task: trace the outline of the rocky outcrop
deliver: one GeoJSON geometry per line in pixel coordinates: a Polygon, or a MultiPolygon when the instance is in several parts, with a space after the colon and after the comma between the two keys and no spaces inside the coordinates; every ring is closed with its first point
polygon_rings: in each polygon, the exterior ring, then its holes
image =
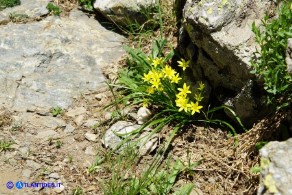
{"type": "Polygon", "coordinates": [[[288,41],[287,45],[286,58],[285,60],[287,65],[287,69],[288,73],[292,76],[292,38],[289,38],[288,41]]]}
{"type": "Polygon", "coordinates": [[[96,0],[94,4],[94,8],[103,15],[110,20],[119,25],[125,26],[130,25],[136,24],[137,23],[141,25],[142,24],[153,17],[153,13],[157,8],[157,6],[158,0],[96,0]]]}
{"type": "Polygon", "coordinates": [[[94,18],[89,18],[83,13],[79,11],[72,11],[68,18],[60,18],[51,16],[41,21],[32,23],[20,24],[8,23],[10,24],[0,26],[0,96],[0,105],[16,111],[30,111],[47,112],[50,108],[58,106],[62,108],[66,108],[71,105],[74,97],[80,96],[80,94],[96,90],[104,84],[105,79],[100,69],[110,65],[113,62],[117,63],[120,58],[124,53],[122,46],[123,37],[104,28],[94,18]]]}
{"type": "MultiPolygon", "coordinates": [[[[211,95],[221,102],[230,106],[247,126],[251,126],[264,112],[261,106],[262,102],[259,89],[252,74],[250,74],[250,60],[252,55],[255,50],[256,45],[251,28],[253,22],[259,24],[266,11],[270,9],[271,1],[266,0],[262,1],[236,0],[238,1],[206,0],[199,1],[187,1],[183,9],[183,13],[182,17],[183,25],[180,30],[179,43],[179,50],[187,58],[191,60],[191,68],[188,73],[190,80],[203,80],[211,86],[212,90],[211,95]]],[[[181,3],[176,4],[181,6],[181,3]]],[[[177,1],[182,2],[182,0],[177,1]]]]}
{"type": "Polygon", "coordinates": [[[292,149],[291,151],[292,145],[292,137],[290,139],[284,142],[270,142],[260,150],[261,162],[261,166],[260,185],[258,191],[258,195],[266,195],[270,194],[281,195],[292,195],[292,149]]]}

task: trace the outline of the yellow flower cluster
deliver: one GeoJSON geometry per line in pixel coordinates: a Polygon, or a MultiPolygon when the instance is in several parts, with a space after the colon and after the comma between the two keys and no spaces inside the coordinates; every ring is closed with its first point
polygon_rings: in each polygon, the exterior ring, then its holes
{"type": "MultiPolygon", "coordinates": [[[[163,86],[163,80],[171,84],[179,84],[179,81],[182,79],[178,73],[171,67],[168,64],[164,65],[164,58],[157,58],[153,59],[148,57],[148,61],[151,63],[152,68],[148,73],[143,75],[143,79],[145,82],[150,84],[150,86],[147,90],[147,94],[152,94],[156,91],[163,91],[165,86],[163,86]]],[[[201,93],[195,94],[195,98],[196,102],[189,101],[188,94],[191,94],[190,88],[185,82],[182,88],[178,88],[179,93],[176,96],[176,105],[179,109],[179,111],[184,111],[193,115],[197,112],[199,113],[202,106],[199,105],[199,102],[204,98],[200,95],[204,88],[204,83],[199,83],[198,91],[201,93]]],[[[185,71],[189,66],[189,61],[182,60],[178,61],[178,65],[185,71]]],[[[148,100],[143,100],[143,106],[146,107],[148,106],[148,100]]]]}
{"type": "Polygon", "coordinates": [[[199,84],[199,88],[197,89],[201,92],[200,93],[195,95],[195,99],[196,101],[195,103],[189,100],[188,95],[189,94],[191,93],[190,88],[186,83],[184,83],[182,88],[178,88],[179,92],[176,96],[176,106],[179,107],[179,111],[181,111],[190,112],[192,115],[196,113],[196,112],[199,113],[202,106],[199,105],[199,103],[203,98],[201,95],[201,93],[204,88],[204,84],[202,83],[199,84]]]}
{"type": "Polygon", "coordinates": [[[153,94],[156,90],[161,91],[163,91],[163,87],[161,82],[163,78],[164,79],[168,80],[172,83],[174,83],[178,84],[181,79],[178,73],[172,68],[168,65],[165,65],[164,67],[164,62],[163,58],[159,58],[151,59],[153,58],[148,58],[152,66],[152,70],[151,70],[147,73],[148,74],[144,73],[143,78],[144,81],[149,83],[152,85],[148,88],[147,93],[149,94],[153,94]]]}

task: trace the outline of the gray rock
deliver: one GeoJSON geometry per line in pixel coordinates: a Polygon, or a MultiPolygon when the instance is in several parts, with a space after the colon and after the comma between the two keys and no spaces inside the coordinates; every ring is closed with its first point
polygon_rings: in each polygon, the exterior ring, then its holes
{"type": "Polygon", "coordinates": [[[98,136],[95,134],[89,133],[89,132],[85,134],[85,138],[90,141],[96,142],[98,136]]]}
{"type": "Polygon", "coordinates": [[[106,121],[111,119],[112,117],[112,113],[110,112],[106,112],[104,116],[104,118],[106,121]]]}
{"type": "Polygon", "coordinates": [[[77,126],[81,126],[83,124],[84,116],[85,115],[81,115],[77,116],[74,120],[74,122],[75,122],[77,126]]]}
{"type": "Polygon", "coordinates": [[[29,151],[29,148],[27,147],[20,147],[19,150],[20,154],[24,156],[28,155],[29,151]]]}
{"type": "Polygon", "coordinates": [[[41,168],[41,165],[40,164],[35,162],[35,161],[30,160],[26,160],[26,165],[29,167],[34,168],[32,169],[37,170],[41,168]]]}
{"type": "Polygon", "coordinates": [[[50,173],[52,174],[48,175],[49,178],[57,179],[61,178],[60,177],[58,173],[50,173]]]}
{"type": "MultiPolygon", "coordinates": [[[[257,46],[251,28],[252,22],[259,24],[261,19],[265,14],[268,9],[270,9],[271,1],[267,0],[259,1],[246,1],[240,0],[232,1],[210,0],[202,1],[187,1],[184,7],[182,19],[185,21],[179,36],[179,46],[180,51],[186,58],[191,60],[190,67],[191,78],[195,81],[207,81],[212,88],[213,93],[219,101],[223,102],[228,99],[232,102],[248,102],[252,99],[247,111],[243,106],[233,106],[238,116],[244,118],[243,122],[246,124],[251,124],[260,118],[260,112],[256,113],[253,110],[262,111],[261,105],[253,103],[260,101],[260,90],[255,89],[256,93],[249,93],[250,98],[245,99],[247,90],[249,88],[250,82],[254,77],[250,72],[250,59],[257,46]],[[236,101],[231,99],[236,97],[236,101]],[[242,93],[243,89],[246,92],[242,93]]],[[[178,0],[178,5],[181,6],[182,0],[178,0]]]]}
{"type": "MultiPolygon", "coordinates": [[[[119,121],[114,124],[106,131],[104,136],[102,140],[102,142],[105,146],[107,148],[115,149],[122,140],[119,136],[115,135],[118,134],[125,134],[130,133],[136,130],[142,126],[140,125],[134,125],[133,123],[125,121],[119,121]]],[[[126,139],[127,135],[126,135],[121,136],[126,139]]]]}
{"type": "Polygon", "coordinates": [[[78,108],[70,109],[68,110],[65,115],[71,117],[73,117],[87,113],[86,112],[86,108],[82,107],[76,107],[78,108]]]}
{"type": "Polygon", "coordinates": [[[96,152],[95,152],[93,147],[92,146],[88,146],[87,148],[86,146],[85,153],[85,154],[95,156],[96,154],[96,152]]]}
{"type": "Polygon", "coordinates": [[[274,142],[270,142],[260,150],[261,162],[261,166],[262,168],[260,176],[260,185],[258,191],[258,195],[266,194],[287,195],[292,195],[292,149],[291,151],[292,145],[292,137],[288,140],[283,142],[279,142],[275,141],[274,142]]]}
{"type": "Polygon", "coordinates": [[[292,76],[292,38],[289,38],[288,41],[287,45],[286,58],[285,60],[287,65],[287,69],[288,73],[292,76]]]}
{"type": "Polygon", "coordinates": [[[5,24],[9,22],[11,18],[11,15],[15,17],[22,17],[33,19],[39,18],[49,13],[49,12],[46,8],[47,4],[51,1],[47,0],[21,0],[21,4],[18,6],[13,7],[11,8],[7,8],[0,12],[0,24],[5,24]]]}
{"type": "Polygon", "coordinates": [[[32,171],[29,169],[26,169],[22,170],[22,176],[27,177],[25,178],[30,178],[32,171]]]}
{"type": "Polygon", "coordinates": [[[158,1],[156,0],[95,0],[94,7],[94,8],[116,24],[126,26],[130,24],[137,23],[142,24],[148,20],[149,18],[153,17],[153,13],[151,12],[154,12],[157,6],[158,1]]]}
{"type": "Polygon", "coordinates": [[[157,134],[153,134],[152,136],[151,132],[143,132],[139,137],[137,140],[139,140],[138,144],[139,148],[139,154],[142,156],[148,154],[156,149],[158,145],[158,136],[157,134]]]}
{"type": "Polygon", "coordinates": [[[105,29],[94,19],[89,17],[80,11],[71,11],[69,17],[60,18],[51,16],[41,21],[24,24],[16,24],[10,23],[6,25],[2,25],[0,29],[0,92],[0,105],[10,108],[16,111],[28,111],[48,110],[53,107],[67,108],[71,105],[74,96],[79,96],[83,93],[97,90],[99,87],[104,86],[105,79],[100,70],[102,68],[113,62],[117,62],[124,53],[122,46],[123,37],[105,29]]]}
{"type": "Polygon", "coordinates": [[[137,117],[136,119],[138,123],[139,124],[143,124],[148,121],[152,113],[151,112],[149,109],[143,107],[139,108],[139,109],[137,113],[137,117]]]}
{"type": "Polygon", "coordinates": [[[66,133],[73,133],[75,131],[75,127],[70,124],[69,124],[65,126],[67,127],[64,129],[65,134],[66,133]]]}
{"type": "Polygon", "coordinates": [[[47,130],[39,132],[36,136],[37,139],[47,139],[52,137],[56,137],[58,135],[56,131],[50,130],[47,130]]]}
{"type": "Polygon", "coordinates": [[[83,125],[84,126],[90,128],[91,128],[98,124],[99,123],[98,120],[94,119],[88,119],[88,121],[87,119],[83,125]]]}

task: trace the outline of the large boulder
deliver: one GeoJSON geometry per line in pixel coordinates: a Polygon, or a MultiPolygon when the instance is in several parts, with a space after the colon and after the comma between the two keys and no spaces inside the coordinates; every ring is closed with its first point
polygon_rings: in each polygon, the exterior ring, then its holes
{"type": "Polygon", "coordinates": [[[158,0],[96,0],[93,7],[108,19],[112,21],[118,25],[126,26],[131,24],[132,25],[137,23],[141,25],[153,17],[153,11],[154,13],[156,9],[157,11],[158,0]]]}
{"type": "Polygon", "coordinates": [[[270,142],[260,150],[261,161],[261,165],[260,184],[258,191],[258,195],[274,194],[279,195],[277,194],[286,195],[292,195],[292,149],[291,151],[292,145],[292,137],[290,139],[284,142],[270,142]]]}
{"type": "MultiPolygon", "coordinates": [[[[260,1],[242,0],[229,1],[215,0],[203,0],[199,1],[186,1],[183,9],[182,20],[183,22],[179,37],[179,50],[187,58],[191,60],[190,69],[188,75],[192,77],[191,80],[203,80],[209,84],[212,89],[211,95],[221,102],[231,107],[247,126],[251,126],[264,112],[262,108],[263,103],[258,85],[254,77],[250,72],[250,60],[257,45],[251,28],[253,22],[259,24],[261,19],[272,6],[271,1],[267,0],[260,1]]],[[[181,9],[182,3],[177,3],[177,10],[181,9]]],[[[180,2],[185,2],[182,0],[176,0],[180,2]]]]}
{"type": "Polygon", "coordinates": [[[0,26],[0,105],[15,111],[34,111],[43,113],[56,106],[66,109],[73,103],[73,98],[89,92],[96,91],[102,86],[105,86],[105,78],[102,73],[101,69],[107,67],[112,63],[116,64],[125,53],[121,44],[125,40],[122,36],[107,30],[103,27],[93,18],[89,18],[82,12],[75,10],[70,13],[69,17],[62,18],[51,16],[37,22],[22,24],[8,23],[10,24],[0,26]]]}
{"type": "Polygon", "coordinates": [[[289,38],[288,41],[287,45],[286,58],[285,60],[287,65],[287,69],[288,73],[292,76],[292,38],[289,38]]]}

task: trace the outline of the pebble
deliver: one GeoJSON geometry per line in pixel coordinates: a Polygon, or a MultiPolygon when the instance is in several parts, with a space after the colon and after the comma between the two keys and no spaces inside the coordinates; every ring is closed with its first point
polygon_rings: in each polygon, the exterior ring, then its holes
{"type": "Polygon", "coordinates": [[[86,146],[85,153],[85,154],[95,156],[96,154],[96,153],[93,147],[92,146],[88,146],[87,148],[86,146]]]}
{"type": "Polygon", "coordinates": [[[83,125],[84,126],[90,128],[91,128],[98,124],[99,122],[95,119],[88,119],[88,121],[87,119],[83,125]]]}
{"type": "Polygon", "coordinates": [[[81,115],[77,116],[74,120],[74,122],[77,124],[75,125],[81,126],[83,123],[84,115],[81,115]]]}
{"type": "Polygon", "coordinates": [[[90,141],[96,142],[98,136],[95,134],[89,133],[89,132],[85,134],[85,138],[90,141]]]}
{"type": "Polygon", "coordinates": [[[70,124],[67,124],[65,129],[64,130],[65,133],[73,133],[75,131],[75,127],[70,124]]]}
{"type": "Polygon", "coordinates": [[[30,178],[32,171],[29,169],[26,169],[22,170],[22,176],[27,177],[25,178],[30,178]]]}
{"type": "Polygon", "coordinates": [[[106,94],[102,93],[98,93],[100,94],[95,95],[95,98],[100,101],[101,100],[107,97],[106,94]]]}
{"type": "Polygon", "coordinates": [[[142,107],[138,110],[137,114],[137,118],[136,119],[138,123],[139,124],[143,124],[148,121],[152,113],[151,112],[149,109],[142,107]]]}
{"type": "Polygon", "coordinates": [[[58,173],[52,173],[47,177],[55,179],[59,179],[60,177],[58,173]]]}
{"type": "Polygon", "coordinates": [[[110,112],[106,112],[104,116],[104,119],[107,121],[111,119],[112,117],[112,113],[110,112]]]}
{"type": "Polygon", "coordinates": [[[55,190],[57,193],[62,193],[64,190],[65,188],[61,183],[60,187],[56,187],[55,190]]]}
{"type": "Polygon", "coordinates": [[[41,165],[40,164],[35,162],[35,161],[30,160],[26,160],[26,165],[29,167],[34,168],[32,169],[37,170],[41,168],[41,165]]]}

